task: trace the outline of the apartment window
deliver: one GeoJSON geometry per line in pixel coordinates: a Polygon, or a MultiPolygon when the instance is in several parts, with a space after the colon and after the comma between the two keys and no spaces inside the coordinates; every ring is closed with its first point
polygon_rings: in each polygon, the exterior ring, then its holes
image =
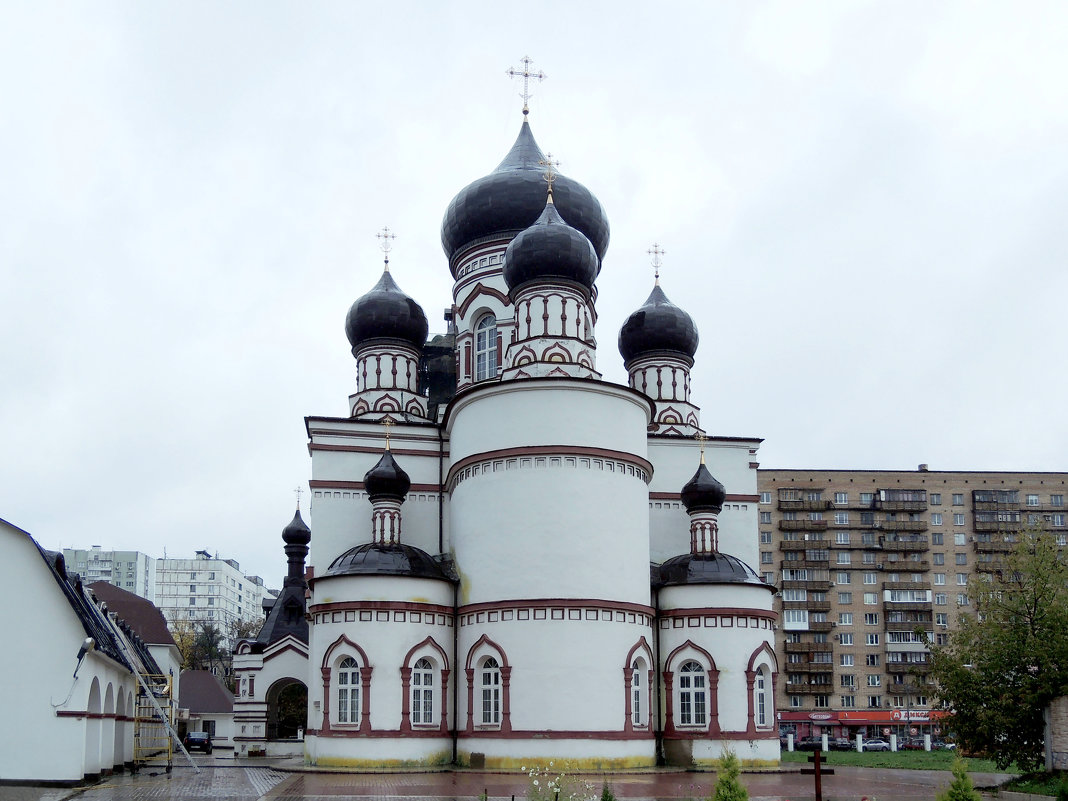
{"type": "Polygon", "coordinates": [[[209,572],[209,576],[208,577],[209,581],[214,581],[216,576],[215,577],[215,572],[209,572]]]}
{"type": "Polygon", "coordinates": [[[1068,535],[1059,532],[1056,536],[1056,544],[1059,546],[1063,546],[1068,545],[1068,535]]]}
{"type": "Polygon", "coordinates": [[[849,612],[840,612],[838,616],[838,625],[845,626],[849,626],[853,625],[853,613],[849,612]]]}
{"type": "Polygon", "coordinates": [[[864,617],[865,619],[865,625],[878,625],[879,621],[879,617],[878,613],[865,613],[864,617]]]}
{"type": "Polygon", "coordinates": [[[809,512],[808,517],[809,521],[820,521],[824,520],[822,512],[809,512]]]}
{"type": "Polygon", "coordinates": [[[805,601],[807,598],[807,590],[803,589],[783,589],[783,600],[791,602],[798,601],[805,601]]]}
{"type": "Polygon", "coordinates": [[[864,572],[864,585],[873,585],[877,583],[877,573],[873,572],[864,572]]]}
{"type": "Polygon", "coordinates": [[[963,506],[964,502],[962,493],[952,493],[952,505],[957,506],[963,506]]]}
{"type": "Polygon", "coordinates": [[[860,512],[860,521],[861,525],[874,525],[874,512],[860,512]]]}
{"type": "Polygon", "coordinates": [[[862,563],[866,565],[872,565],[876,563],[876,554],[873,552],[864,552],[862,555],[862,563]]]}
{"type": "Polygon", "coordinates": [[[865,658],[865,662],[866,666],[878,666],[880,662],[878,654],[868,654],[865,658]]]}
{"type": "Polygon", "coordinates": [[[834,492],[834,500],[835,504],[848,504],[848,492],[834,492]]]}
{"type": "Polygon", "coordinates": [[[942,532],[932,532],[931,536],[933,545],[944,545],[944,536],[942,532]]]}
{"type": "Polygon", "coordinates": [[[947,604],[947,593],[935,593],[934,596],[934,604],[943,606],[947,604]]]}
{"type": "Polygon", "coordinates": [[[772,533],[769,531],[760,531],[760,544],[772,544],[772,533]]]}
{"type": "Polygon", "coordinates": [[[766,584],[772,584],[774,579],[772,572],[762,572],[761,575],[762,581],[766,584]]]}
{"type": "Polygon", "coordinates": [[[872,687],[881,687],[881,674],[867,674],[867,686],[872,687]]]}
{"type": "Polygon", "coordinates": [[[965,515],[962,513],[954,513],[954,525],[959,526],[965,525],[965,515]]]}
{"type": "Polygon", "coordinates": [[[835,532],[836,544],[842,545],[846,545],[850,544],[850,533],[847,531],[835,532]]]}
{"type": "Polygon", "coordinates": [[[769,511],[760,511],[759,514],[759,522],[763,524],[769,524],[772,522],[771,518],[773,514],[769,511]]]}
{"type": "Polygon", "coordinates": [[[814,708],[825,708],[829,707],[829,695],[818,694],[813,697],[814,703],[814,708]]]}
{"type": "Polygon", "coordinates": [[[840,565],[850,565],[851,555],[849,551],[838,551],[836,557],[836,563],[840,565]]]}
{"type": "Polygon", "coordinates": [[[936,645],[943,646],[948,645],[948,635],[943,633],[936,634],[936,645]]]}
{"type": "Polygon", "coordinates": [[[854,635],[851,633],[842,633],[839,637],[840,645],[845,646],[854,646],[854,635]]]}
{"type": "Polygon", "coordinates": [[[930,503],[932,505],[941,505],[942,502],[941,497],[941,493],[931,493],[929,497],[930,503]]]}
{"type": "Polygon", "coordinates": [[[938,565],[943,565],[945,562],[945,553],[933,553],[933,564],[938,565]]]}
{"type": "Polygon", "coordinates": [[[967,554],[962,552],[955,554],[955,565],[967,565],[967,554]]]}
{"type": "Polygon", "coordinates": [[[1039,494],[1026,494],[1026,506],[1039,506],[1039,494]]]}
{"type": "Polygon", "coordinates": [[[882,696],[868,696],[868,706],[871,708],[881,708],[882,704],[882,696]]]}
{"type": "Polygon", "coordinates": [[[191,597],[187,600],[191,606],[195,605],[196,601],[196,599],[191,597]]]}
{"type": "Polygon", "coordinates": [[[946,581],[946,573],[934,573],[934,585],[945,585],[946,581]]]}
{"type": "Polygon", "coordinates": [[[1062,527],[1065,525],[1065,515],[1061,513],[1058,513],[1051,515],[1051,523],[1053,526],[1062,527]]]}
{"type": "Polygon", "coordinates": [[[818,502],[822,500],[822,491],[807,491],[806,494],[806,500],[812,502],[818,502]]]}
{"type": "Polygon", "coordinates": [[[208,606],[214,606],[214,598],[208,598],[207,601],[208,606]]]}
{"type": "Polygon", "coordinates": [[[840,697],[841,708],[855,708],[855,696],[851,695],[844,695],[840,697]]]}
{"type": "Polygon", "coordinates": [[[866,605],[874,605],[878,603],[878,594],[874,592],[865,592],[863,595],[863,603],[866,605]]]}
{"type": "Polygon", "coordinates": [[[838,592],[838,603],[840,604],[847,605],[852,604],[852,592],[838,592]]]}
{"type": "Polygon", "coordinates": [[[931,524],[934,525],[939,526],[943,524],[942,513],[931,513],[931,524]]]}
{"type": "Polygon", "coordinates": [[[948,613],[935,613],[935,621],[936,625],[943,626],[948,626],[948,613]]]}
{"type": "Polygon", "coordinates": [[[196,591],[196,585],[190,585],[189,590],[190,593],[195,593],[196,591]]]}
{"type": "Polygon", "coordinates": [[[957,603],[958,607],[962,607],[969,606],[970,602],[969,598],[967,594],[957,594],[957,603]]]}
{"type": "Polygon", "coordinates": [[[849,525],[849,516],[848,512],[835,512],[835,525],[849,525]]]}
{"type": "Polygon", "coordinates": [[[1052,494],[1050,497],[1051,505],[1055,507],[1060,507],[1064,506],[1064,494],[1052,494]]]}
{"type": "MultiPolygon", "coordinates": [[[[850,667],[854,666],[854,654],[840,654],[840,667],[850,667]]],[[[850,682],[851,686],[853,677],[849,676],[850,682]]],[[[844,675],[843,680],[846,678],[844,675]]]]}
{"type": "Polygon", "coordinates": [[[772,552],[768,552],[762,551],[760,555],[760,564],[773,564],[773,556],[772,552]]]}
{"type": "Polygon", "coordinates": [[[770,504],[772,500],[770,492],[760,492],[760,503],[765,504],[770,504]]]}
{"type": "Polygon", "coordinates": [[[879,646],[879,633],[870,633],[866,635],[866,646],[879,646]]]}
{"type": "Polygon", "coordinates": [[[874,493],[866,493],[862,492],[860,495],[860,503],[863,505],[870,505],[873,501],[874,497],[874,493]]]}
{"type": "Polygon", "coordinates": [[[789,698],[789,706],[792,708],[802,708],[802,696],[796,695],[790,695],[789,698]]]}
{"type": "Polygon", "coordinates": [[[968,577],[966,573],[957,573],[956,576],[957,586],[966,586],[968,577]]]}

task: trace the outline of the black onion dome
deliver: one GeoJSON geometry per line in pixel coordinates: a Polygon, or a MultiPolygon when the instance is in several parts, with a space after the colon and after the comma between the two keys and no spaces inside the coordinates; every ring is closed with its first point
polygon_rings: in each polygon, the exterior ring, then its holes
{"type": "Polygon", "coordinates": [[[429,328],[426,316],[422,309],[414,300],[403,293],[388,271],[384,271],[378,283],[367,293],[353,303],[346,317],[345,330],[354,353],[368,341],[379,339],[401,340],[419,349],[425,344],[429,328]]]}
{"type": "MultiPolygon", "coordinates": [[[[544,155],[534,139],[528,122],[524,120],[515,144],[497,168],[490,174],[473,182],[458,193],[449,205],[442,222],[442,245],[450,261],[458,250],[467,244],[491,235],[523,231],[537,220],[544,207],[546,189],[544,155]]],[[[580,231],[592,242],[599,261],[604,257],[609,241],[609,224],[603,208],[595,196],[580,183],[560,174],[555,176],[553,186],[555,201],[563,218],[580,231]]]]}
{"type": "Polygon", "coordinates": [[[695,323],[689,314],[671,302],[657,283],[644,304],[627,318],[619,333],[618,348],[626,364],[640,355],[664,351],[682,354],[692,359],[698,347],[699,337],[695,323]]]}
{"type": "Polygon", "coordinates": [[[598,258],[591,241],[583,234],[565,222],[550,199],[534,224],[522,231],[511,241],[506,251],[503,275],[510,290],[530,281],[560,279],[571,281],[591,290],[597,274],[598,258]]]}
{"type": "Polygon", "coordinates": [[[385,545],[374,543],[366,543],[346,551],[333,561],[327,571],[327,576],[351,575],[394,575],[449,580],[439,564],[426,552],[416,547],[400,544],[385,545]]]}
{"type": "Polygon", "coordinates": [[[306,545],[310,542],[311,536],[310,530],[303,520],[298,509],[292,521],[283,529],[282,538],[286,544],[306,545]]]}
{"type": "Polygon", "coordinates": [[[774,586],[765,583],[753,569],[741,560],[733,556],[719,552],[687,554],[674,557],[661,564],[659,568],[659,582],[660,586],[691,584],[749,584],[764,587],[774,592],[774,586]]]}
{"type": "Polygon", "coordinates": [[[403,501],[411,485],[410,479],[406,472],[398,465],[391,453],[388,449],[382,455],[377,464],[364,475],[364,483],[371,501],[381,498],[387,498],[403,501]]]}
{"type": "Polygon", "coordinates": [[[704,463],[701,463],[694,475],[683,487],[681,493],[681,500],[688,512],[708,511],[717,513],[721,511],[726,497],[726,491],[724,485],[711,475],[704,463]]]}

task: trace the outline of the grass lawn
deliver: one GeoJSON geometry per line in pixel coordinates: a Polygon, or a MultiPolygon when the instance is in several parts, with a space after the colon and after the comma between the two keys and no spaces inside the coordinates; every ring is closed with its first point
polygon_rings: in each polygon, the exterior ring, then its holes
{"type": "MultiPolygon", "coordinates": [[[[930,752],[919,750],[908,750],[896,752],[882,751],[878,752],[832,751],[823,753],[823,764],[883,768],[938,770],[951,770],[955,756],[954,751],[942,750],[934,750],[930,752]]],[[[1016,767],[1012,766],[1004,771],[999,771],[992,760],[973,758],[964,759],[968,772],[990,772],[1021,773],[1016,767]]],[[[789,752],[784,750],[781,755],[782,763],[807,763],[812,751],[801,751],[789,752]]]]}

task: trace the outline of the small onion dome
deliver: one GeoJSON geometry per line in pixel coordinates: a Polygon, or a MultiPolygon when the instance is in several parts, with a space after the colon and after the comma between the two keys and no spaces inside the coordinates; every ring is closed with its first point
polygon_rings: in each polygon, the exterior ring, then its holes
{"type": "Polygon", "coordinates": [[[385,450],[377,464],[364,475],[364,482],[370,501],[381,499],[390,499],[402,501],[408,492],[411,483],[408,475],[396,462],[390,451],[385,450]]]}
{"type": "Polygon", "coordinates": [[[764,587],[774,592],[774,586],[765,583],[751,567],[736,557],[720,552],[710,552],[695,554],[687,554],[674,557],[661,564],[659,570],[659,586],[689,584],[750,584],[764,587]]]}
{"type": "Polygon", "coordinates": [[[366,543],[346,551],[333,561],[327,571],[327,576],[352,575],[396,575],[449,580],[440,566],[427,552],[415,547],[401,544],[384,545],[375,543],[366,543]]]}
{"type": "Polygon", "coordinates": [[[716,513],[720,512],[726,498],[726,491],[724,486],[714,477],[709,472],[706,466],[702,461],[692,478],[683,487],[681,493],[681,501],[688,512],[706,511],[716,513]]]}
{"type": "Polygon", "coordinates": [[[355,301],[350,308],[346,318],[345,329],[354,354],[367,342],[380,339],[400,340],[419,349],[425,344],[429,328],[427,318],[421,307],[411,298],[402,292],[388,271],[384,271],[378,283],[366,294],[355,301]]]}
{"type": "MultiPolygon", "coordinates": [[[[535,222],[544,207],[546,187],[544,177],[546,159],[533,137],[529,124],[524,120],[518,138],[509,153],[492,173],[470,184],[454,197],[445,214],[442,225],[442,245],[450,261],[458,250],[467,244],[492,235],[522,231],[535,222]]],[[[553,189],[560,214],[592,242],[599,260],[603,258],[609,242],[609,224],[603,208],[595,196],[581,184],[562,175],[555,175],[553,189]]]]}
{"type": "Polygon", "coordinates": [[[671,302],[657,283],[646,302],[629,316],[619,332],[618,348],[626,364],[641,355],[660,352],[680,353],[691,359],[696,352],[699,340],[697,328],[689,314],[671,302]]]}
{"type": "Polygon", "coordinates": [[[298,509],[292,521],[283,529],[282,538],[286,544],[297,545],[306,545],[310,542],[311,536],[310,530],[303,520],[298,509]]]}
{"type": "Polygon", "coordinates": [[[598,268],[598,257],[590,240],[582,233],[564,221],[550,197],[541,214],[533,225],[520,232],[510,243],[506,251],[503,275],[510,290],[514,290],[521,285],[536,280],[564,280],[582,285],[588,290],[592,289],[598,268]]]}

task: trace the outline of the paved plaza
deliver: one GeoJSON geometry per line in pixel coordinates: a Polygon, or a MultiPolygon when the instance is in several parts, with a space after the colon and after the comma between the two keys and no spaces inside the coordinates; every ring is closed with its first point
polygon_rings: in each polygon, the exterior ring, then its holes
{"type": "MultiPolygon", "coordinates": [[[[522,775],[471,771],[447,772],[324,773],[302,770],[298,760],[266,761],[199,758],[200,774],[187,766],[176,766],[170,774],[158,769],[147,769],[136,775],[120,774],[91,787],[58,789],[0,787],[0,801],[121,801],[201,799],[248,799],[252,801],[283,801],[359,799],[363,801],[476,801],[484,791],[491,801],[525,800],[528,778],[522,775]]],[[[824,801],[931,801],[952,780],[949,771],[886,770],[837,766],[835,775],[824,777],[823,794],[824,801]]],[[[685,800],[700,801],[709,797],[716,775],[709,772],[660,771],[612,774],[607,777],[617,798],[628,801],[685,800]]],[[[812,776],[801,775],[794,766],[780,772],[746,773],[741,776],[752,801],[810,801],[814,798],[812,776]]],[[[1002,774],[972,774],[978,786],[993,786],[1008,778],[1002,774]]],[[[602,775],[582,776],[599,795],[602,775]]]]}

